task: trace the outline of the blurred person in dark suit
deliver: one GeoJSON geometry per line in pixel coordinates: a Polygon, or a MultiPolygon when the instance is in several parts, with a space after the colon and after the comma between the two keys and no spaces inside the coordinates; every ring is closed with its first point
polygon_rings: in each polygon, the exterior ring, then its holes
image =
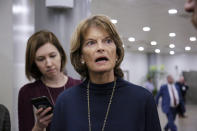
{"type": "MultiPolygon", "coordinates": [[[[176,84],[179,88],[181,92],[181,94],[183,98],[184,104],[186,103],[186,94],[189,88],[190,87],[186,85],[185,80],[183,76],[182,76],[178,79],[180,80],[176,82],[176,84]]],[[[186,116],[185,115],[185,111],[184,113],[179,105],[178,110],[179,117],[185,118],[186,116]]]]}
{"type": "Polygon", "coordinates": [[[183,76],[181,76],[179,80],[179,81],[176,82],[176,85],[179,86],[183,99],[184,102],[186,102],[186,94],[189,88],[189,87],[185,82],[185,80],[183,76]]]}
{"type": "Polygon", "coordinates": [[[170,75],[168,75],[167,78],[167,84],[162,85],[157,95],[156,96],[156,102],[158,106],[159,98],[162,97],[162,111],[166,114],[168,122],[167,123],[164,128],[165,131],[168,131],[169,128],[172,131],[177,131],[177,128],[174,122],[176,118],[176,116],[178,112],[177,107],[180,106],[182,111],[185,112],[184,101],[183,101],[181,93],[179,87],[176,85],[175,85],[173,77],[170,75]]]}

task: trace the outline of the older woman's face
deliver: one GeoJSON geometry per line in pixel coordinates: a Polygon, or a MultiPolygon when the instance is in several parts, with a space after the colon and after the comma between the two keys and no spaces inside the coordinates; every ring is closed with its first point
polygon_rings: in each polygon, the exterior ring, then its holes
{"type": "Polygon", "coordinates": [[[114,42],[110,37],[108,33],[103,29],[99,27],[93,26],[91,26],[87,31],[84,37],[84,42],[82,48],[82,54],[81,61],[85,63],[88,68],[89,73],[96,73],[107,72],[114,73],[113,70],[114,69],[117,58],[116,50],[116,46],[114,42]]]}
{"type": "Polygon", "coordinates": [[[195,27],[197,28],[197,0],[186,0],[185,5],[184,4],[185,11],[193,13],[192,16],[192,21],[195,27]]]}

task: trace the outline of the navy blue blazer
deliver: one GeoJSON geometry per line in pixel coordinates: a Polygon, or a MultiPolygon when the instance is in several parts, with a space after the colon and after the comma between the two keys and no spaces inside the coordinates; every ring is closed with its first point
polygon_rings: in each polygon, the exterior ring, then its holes
{"type": "MultiPolygon", "coordinates": [[[[156,96],[156,104],[158,105],[159,98],[162,97],[162,109],[164,113],[168,113],[170,109],[170,95],[169,93],[167,84],[163,85],[162,85],[159,91],[156,96]]],[[[182,111],[185,112],[184,102],[179,88],[176,84],[175,87],[177,89],[179,97],[179,103],[182,111]]]]}

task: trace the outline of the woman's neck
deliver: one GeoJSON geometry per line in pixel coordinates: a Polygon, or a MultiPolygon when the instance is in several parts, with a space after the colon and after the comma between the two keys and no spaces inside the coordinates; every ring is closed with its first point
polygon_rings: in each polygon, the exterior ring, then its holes
{"type": "Polygon", "coordinates": [[[107,72],[105,73],[91,73],[89,74],[90,80],[92,83],[98,84],[102,84],[111,82],[115,80],[115,77],[113,72],[107,72]]]}
{"type": "Polygon", "coordinates": [[[68,81],[68,77],[63,74],[63,72],[60,73],[60,74],[55,77],[44,77],[44,75],[41,79],[43,83],[47,86],[51,87],[56,88],[64,86],[67,82],[68,81]]]}

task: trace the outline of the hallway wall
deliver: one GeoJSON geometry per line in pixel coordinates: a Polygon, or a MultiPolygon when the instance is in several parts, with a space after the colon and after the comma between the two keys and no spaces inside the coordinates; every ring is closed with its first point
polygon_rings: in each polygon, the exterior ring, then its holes
{"type": "Polygon", "coordinates": [[[187,53],[181,54],[170,55],[166,54],[160,54],[152,55],[150,59],[150,54],[133,52],[127,52],[126,50],[125,55],[125,56],[121,66],[123,70],[128,70],[129,72],[129,81],[136,84],[141,85],[143,86],[143,82],[144,83],[146,79],[146,75],[148,72],[149,68],[151,65],[155,65],[159,71],[161,66],[164,66],[163,75],[160,75],[158,79],[157,77],[157,87],[158,89],[161,85],[166,83],[166,77],[169,73],[170,74],[174,77],[175,80],[179,80],[178,79],[182,72],[197,71],[197,54],[185,54],[187,53]]]}
{"type": "MultiPolygon", "coordinates": [[[[171,74],[174,78],[176,82],[178,80],[180,75],[181,75],[184,70],[184,72],[193,71],[197,71],[197,63],[196,58],[197,60],[197,54],[183,53],[185,54],[181,53],[183,54],[167,55],[168,54],[163,55],[159,55],[158,60],[158,66],[163,65],[164,65],[164,71],[166,75],[169,74],[171,74]]],[[[159,88],[162,84],[166,83],[166,79],[164,76],[158,83],[159,88]]]]}
{"type": "Polygon", "coordinates": [[[12,116],[11,108],[12,109],[13,87],[13,46],[12,33],[13,33],[12,30],[12,0],[7,0],[5,1],[0,1],[0,14],[1,18],[0,23],[0,47],[1,45],[0,52],[0,61],[1,59],[0,66],[0,104],[4,104],[9,110],[12,116]]]}
{"type": "Polygon", "coordinates": [[[158,64],[163,64],[165,65],[165,69],[167,73],[169,73],[173,74],[174,78],[177,80],[182,71],[195,71],[193,70],[197,71],[197,60],[196,62],[197,58],[197,54],[184,53],[184,54],[167,55],[160,55],[158,64]]]}
{"type": "Polygon", "coordinates": [[[148,71],[148,63],[146,54],[142,53],[126,52],[125,53],[124,59],[121,65],[121,67],[123,70],[124,71],[128,71],[129,73],[129,81],[135,84],[137,84],[143,86],[143,84],[146,78],[146,75],[148,71]]]}

